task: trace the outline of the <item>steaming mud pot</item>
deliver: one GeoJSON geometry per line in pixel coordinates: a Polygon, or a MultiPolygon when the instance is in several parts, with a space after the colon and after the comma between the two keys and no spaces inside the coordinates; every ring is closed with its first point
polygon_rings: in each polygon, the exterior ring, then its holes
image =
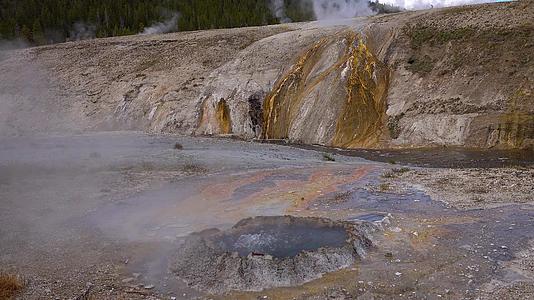
{"type": "Polygon", "coordinates": [[[301,218],[289,216],[273,217],[258,217],[242,220],[227,231],[209,230],[194,234],[185,242],[176,259],[175,273],[191,285],[204,290],[217,293],[232,290],[260,290],[268,288],[299,285],[320,277],[325,273],[348,267],[364,256],[372,245],[370,235],[379,229],[371,223],[336,222],[322,218],[301,218]]]}

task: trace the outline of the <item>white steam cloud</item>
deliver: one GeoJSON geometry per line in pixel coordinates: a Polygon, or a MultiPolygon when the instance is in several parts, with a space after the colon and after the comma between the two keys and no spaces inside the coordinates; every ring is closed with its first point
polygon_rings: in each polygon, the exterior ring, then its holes
{"type": "Polygon", "coordinates": [[[175,13],[171,18],[163,22],[157,23],[152,25],[152,26],[145,28],[141,34],[145,35],[148,34],[158,34],[171,32],[175,30],[179,18],[179,14],[175,13]]]}
{"type": "MultiPolygon", "coordinates": [[[[311,4],[316,20],[329,20],[344,19],[362,16],[366,16],[375,14],[369,6],[369,0],[300,0],[299,2],[302,7],[304,3],[311,4]]],[[[271,0],[271,9],[275,17],[282,23],[288,23],[293,21],[287,16],[285,9],[284,0],[271,0]]]]}
{"type": "Polygon", "coordinates": [[[69,40],[79,41],[81,40],[92,39],[96,37],[96,26],[82,22],[76,22],[74,25],[72,30],[70,31],[69,40]]]}
{"type": "Polygon", "coordinates": [[[381,0],[380,3],[388,4],[411,10],[425,9],[441,7],[445,7],[462,5],[494,2],[498,1],[496,0],[436,0],[381,0]]]}
{"type": "Polygon", "coordinates": [[[361,16],[366,16],[376,14],[370,9],[368,0],[313,0],[313,9],[317,20],[324,20],[343,19],[356,17],[361,16]]]}
{"type": "MultiPolygon", "coordinates": [[[[511,0],[300,0],[300,3],[311,3],[315,16],[316,20],[330,20],[345,19],[362,16],[367,16],[377,14],[369,7],[369,2],[378,2],[402,9],[413,10],[434,8],[473,4],[494,2],[501,1],[513,1],[511,0]]],[[[279,19],[281,23],[291,22],[285,11],[284,0],[271,0],[271,8],[275,17],[279,19]]]]}
{"type": "Polygon", "coordinates": [[[271,8],[274,15],[280,22],[281,23],[289,23],[293,21],[289,18],[288,18],[285,11],[284,0],[272,0],[271,3],[271,8]]]}

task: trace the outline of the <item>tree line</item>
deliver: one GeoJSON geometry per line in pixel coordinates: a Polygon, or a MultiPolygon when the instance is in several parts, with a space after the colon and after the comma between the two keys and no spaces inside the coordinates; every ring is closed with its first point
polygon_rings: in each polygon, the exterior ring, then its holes
{"type": "MultiPolygon", "coordinates": [[[[147,27],[159,22],[164,22],[179,12],[179,16],[171,31],[182,31],[264,25],[280,23],[278,19],[274,16],[271,8],[272,0],[112,0],[0,0],[0,40],[22,40],[28,43],[36,45],[54,43],[86,38],[118,36],[141,33],[147,27]]],[[[314,16],[309,0],[284,0],[284,6],[287,17],[294,21],[304,21],[313,20],[314,16]]]]}

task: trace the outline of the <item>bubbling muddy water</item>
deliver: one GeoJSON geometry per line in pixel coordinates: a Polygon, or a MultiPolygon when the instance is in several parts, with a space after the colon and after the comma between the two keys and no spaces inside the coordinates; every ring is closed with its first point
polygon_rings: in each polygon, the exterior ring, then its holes
{"type": "Polygon", "coordinates": [[[294,256],[303,251],[311,251],[316,250],[322,247],[330,247],[335,248],[343,246],[348,238],[346,231],[342,226],[330,226],[326,224],[319,223],[305,219],[294,219],[289,222],[277,223],[265,222],[268,224],[252,224],[241,230],[222,235],[219,240],[219,245],[228,252],[238,252],[240,256],[245,257],[252,253],[254,255],[271,255],[275,257],[289,257],[294,256]]]}

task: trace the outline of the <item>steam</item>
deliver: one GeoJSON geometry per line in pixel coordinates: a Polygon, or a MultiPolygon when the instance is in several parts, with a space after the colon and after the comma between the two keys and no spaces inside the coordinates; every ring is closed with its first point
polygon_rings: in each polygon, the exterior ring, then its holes
{"type": "Polygon", "coordinates": [[[171,32],[176,30],[176,26],[179,18],[179,14],[178,13],[174,13],[171,18],[163,22],[156,23],[149,27],[145,28],[143,32],[141,34],[145,35],[150,34],[158,34],[171,32]]]}
{"type": "MultiPolygon", "coordinates": [[[[327,20],[332,21],[362,16],[367,16],[377,14],[371,8],[370,3],[373,2],[390,5],[395,8],[412,10],[423,9],[471,4],[484,3],[500,1],[508,1],[506,0],[369,0],[297,0],[301,5],[305,3],[311,5],[316,20],[327,20]]],[[[271,9],[275,17],[279,19],[281,23],[287,23],[292,21],[287,15],[285,9],[284,0],[271,0],[271,9]]]]}
{"type": "Polygon", "coordinates": [[[27,42],[22,39],[8,40],[4,40],[0,38],[0,61],[1,61],[6,58],[9,53],[8,50],[12,50],[17,49],[26,48],[30,46],[27,42]]]}
{"type": "Polygon", "coordinates": [[[73,28],[70,32],[69,39],[72,40],[77,41],[89,39],[92,39],[96,37],[96,26],[82,22],[76,22],[73,27],[73,28]]]}
{"type": "Polygon", "coordinates": [[[344,19],[356,17],[361,16],[366,16],[376,14],[370,9],[368,0],[313,0],[313,9],[317,20],[325,20],[344,19]]]}
{"type": "Polygon", "coordinates": [[[289,23],[293,21],[291,19],[287,17],[285,10],[284,0],[272,0],[271,4],[271,8],[274,15],[280,22],[281,23],[289,23]]]}
{"type": "Polygon", "coordinates": [[[483,3],[496,2],[496,0],[435,0],[381,0],[380,3],[388,4],[411,10],[425,9],[441,7],[445,7],[462,5],[483,3]]]}

